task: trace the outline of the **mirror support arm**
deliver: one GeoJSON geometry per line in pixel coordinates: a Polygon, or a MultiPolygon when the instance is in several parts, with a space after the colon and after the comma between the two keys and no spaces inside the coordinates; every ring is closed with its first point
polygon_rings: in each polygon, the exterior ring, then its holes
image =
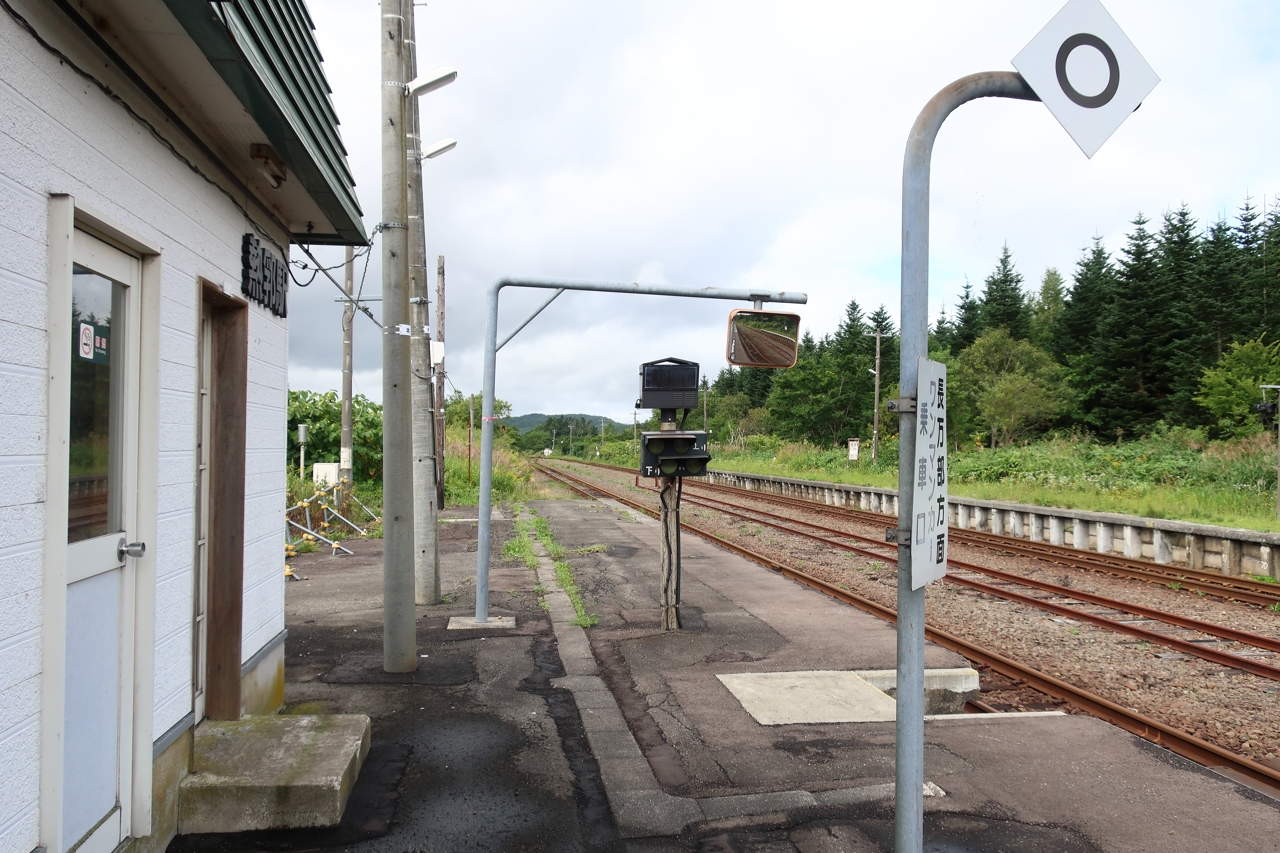
{"type": "MultiPolygon", "coordinates": [[[[499,295],[503,288],[511,287],[667,296],[734,300],[739,301],[806,304],[807,294],[794,292],[769,292],[711,287],[694,289],[632,283],[541,280],[530,279],[502,279],[491,284],[487,296],[487,316],[484,345],[483,388],[477,564],[475,579],[476,609],[476,623],[486,623],[488,618],[490,517],[492,501],[492,462],[494,431],[494,404],[496,380],[497,331],[499,295]]],[[[507,343],[513,335],[502,342],[507,343]]]]}

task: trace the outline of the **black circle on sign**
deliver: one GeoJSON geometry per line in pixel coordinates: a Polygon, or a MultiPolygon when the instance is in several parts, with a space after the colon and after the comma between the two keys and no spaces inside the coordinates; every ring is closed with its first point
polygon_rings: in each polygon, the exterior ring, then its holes
{"type": "Polygon", "coordinates": [[[1055,66],[1057,79],[1062,90],[1070,100],[1080,106],[1090,109],[1100,108],[1110,102],[1118,90],[1120,76],[1117,58],[1108,44],[1096,35],[1081,33],[1068,37],[1062,44],[1057,54],[1055,66]],[[1073,50],[1082,46],[1089,46],[1098,50],[1104,57],[1108,65],[1109,77],[1107,85],[1099,94],[1092,96],[1084,95],[1074,88],[1067,77],[1066,64],[1069,56],[1073,50]]]}

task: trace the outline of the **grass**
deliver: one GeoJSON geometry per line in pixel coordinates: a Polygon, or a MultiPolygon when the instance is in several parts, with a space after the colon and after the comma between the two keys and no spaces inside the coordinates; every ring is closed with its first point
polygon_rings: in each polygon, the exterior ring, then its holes
{"type": "MultiPolygon", "coordinates": [[[[517,511],[531,513],[529,517],[519,518],[516,523],[514,535],[502,545],[502,559],[508,562],[522,562],[530,569],[538,568],[538,556],[534,548],[534,541],[539,542],[552,560],[557,582],[567,595],[573,606],[576,614],[572,623],[588,629],[598,623],[598,616],[587,612],[570,563],[563,559],[570,552],[556,540],[547,519],[537,515],[522,505],[517,505],[517,511]]],[[[540,584],[533,589],[538,598],[539,606],[546,610],[550,610],[545,595],[547,589],[545,585],[540,584]]],[[[598,553],[607,550],[607,545],[595,545],[575,550],[571,553],[598,553]]],[[[513,589],[510,593],[513,597],[517,593],[513,589]]]]}
{"type": "MultiPolygon", "coordinates": [[[[530,523],[533,534],[542,545],[552,559],[557,582],[566,594],[573,606],[576,614],[572,623],[586,629],[598,623],[598,616],[587,613],[571,564],[562,558],[568,553],[562,544],[555,539],[549,523],[544,517],[534,515],[530,523]]],[[[602,546],[588,546],[588,549],[577,549],[575,553],[596,552],[602,546]]]]}
{"type": "MultiPolygon", "coordinates": [[[[471,460],[468,474],[468,453],[467,430],[463,427],[449,427],[446,431],[445,469],[445,498],[447,506],[476,506],[479,502],[480,448],[480,430],[477,425],[475,439],[471,447],[471,460]]],[[[534,483],[534,469],[529,459],[503,444],[503,439],[496,439],[493,456],[492,501],[522,501],[554,498],[558,494],[549,487],[534,483]]]]}

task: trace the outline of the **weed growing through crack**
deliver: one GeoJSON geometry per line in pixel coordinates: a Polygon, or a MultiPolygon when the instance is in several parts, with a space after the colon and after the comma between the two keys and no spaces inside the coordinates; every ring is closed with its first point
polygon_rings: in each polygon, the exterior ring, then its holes
{"type": "Polygon", "coordinates": [[[502,553],[503,560],[509,562],[523,562],[529,569],[536,569],[538,564],[537,556],[533,549],[531,533],[533,532],[533,525],[526,520],[522,519],[516,523],[515,535],[503,544],[502,553]]]}
{"type": "Polygon", "coordinates": [[[568,551],[556,540],[547,519],[535,515],[521,533],[531,532],[537,538],[553,561],[557,581],[572,603],[576,614],[572,623],[586,629],[598,623],[598,616],[587,613],[570,564],[562,559],[568,551]]]}
{"type": "Polygon", "coordinates": [[[596,544],[594,545],[571,549],[570,553],[580,554],[595,553],[606,553],[610,547],[605,544],[596,544]]]}

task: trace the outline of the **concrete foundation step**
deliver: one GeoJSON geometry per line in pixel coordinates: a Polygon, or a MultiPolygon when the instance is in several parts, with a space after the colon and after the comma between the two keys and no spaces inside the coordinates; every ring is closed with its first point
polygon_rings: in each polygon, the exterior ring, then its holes
{"type": "Polygon", "coordinates": [[[370,745],[370,719],[362,715],[285,715],[246,718],[238,721],[203,721],[195,730],[192,773],[179,784],[179,834],[327,826],[338,825],[370,745]]]}

